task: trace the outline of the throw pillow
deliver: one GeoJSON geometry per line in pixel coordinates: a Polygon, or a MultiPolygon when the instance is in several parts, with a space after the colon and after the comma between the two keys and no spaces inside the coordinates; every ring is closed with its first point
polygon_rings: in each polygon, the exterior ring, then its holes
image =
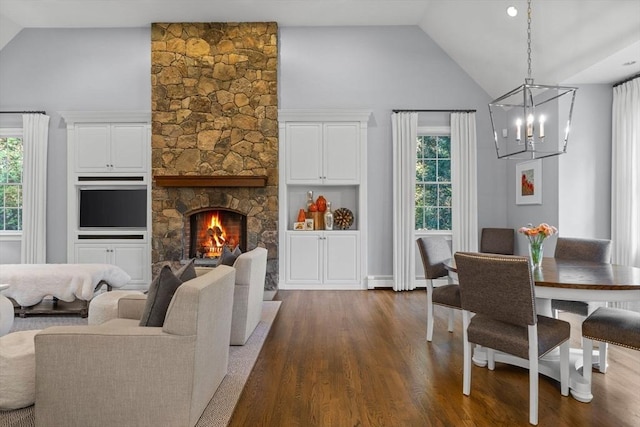
{"type": "Polygon", "coordinates": [[[236,258],[242,253],[238,245],[233,251],[226,245],[224,246],[217,265],[224,265],[233,266],[236,258]]]}
{"type": "Polygon", "coordinates": [[[162,268],[159,274],[150,285],[144,310],[139,324],[140,326],[161,327],[163,325],[168,308],[172,298],[177,289],[182,283],[171,270],[168,265],[162,268]]]}
{"type": "Polygon", "coordinates": [[[181,280],[183,283],[187,281],[197,277],[195,266],[195,257],[190,260],[178,270],[174,273],[177,278],[181,280]]]}

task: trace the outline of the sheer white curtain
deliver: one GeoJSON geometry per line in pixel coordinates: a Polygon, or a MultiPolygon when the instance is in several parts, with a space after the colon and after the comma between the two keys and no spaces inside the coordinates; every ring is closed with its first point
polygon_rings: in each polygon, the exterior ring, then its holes
{"type": "Polygon", "coordinates": [[[46,263],[46,205],[47,164],[48,132],[49,116],[41,114],[24,114],[23,119],[23,204],[21,258],[21,263],[32,264],[46,263]]]}
{"type": "Polygon", "coordinates": [[[415,171],[416,159],[416,149],[418,114],[414,112],[392,113],[393,157],[393,278],[394,282],[393,289],[396,291],[411,290],[415,289],[415,250],[416,244],[414,240],[415,218],[414,205],[415,183],[415,173],[409,171],[415,171]]]}
{"type": "MultiPolygon", "coordinates": [[[[611,216],[612,263],[640,267],[640,78],[636,78],[613,88],[612,131],[612,204],[611,216]]],[[[640,310],[640,302],[631,303],[614,303],[610,305],[640,310]]]]}
{"type": "Polygon", "coordinates": [[[452,252],[465,251],[478,252],[478,223],[477,200],[477,146],[475,113],[451,113],[451,143],[452,205],[452,252]]]}

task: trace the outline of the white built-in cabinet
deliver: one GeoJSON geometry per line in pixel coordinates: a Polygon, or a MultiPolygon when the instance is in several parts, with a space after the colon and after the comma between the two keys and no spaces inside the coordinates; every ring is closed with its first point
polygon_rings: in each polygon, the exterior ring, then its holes
{"type": "Polygon", "coordinates": [[[73,129],[75,142],[75,157],[74,166],[77,173],[109,172],[146,173],[148,168],[147,155],[149,148],[147,134],[148,125],[141,123],[117,123],[113,124],[105,123],[77,123],[73,129]]]}
{"type": "Polygon", "coordinates": [[[293,122],[285,125],[285,142],[286,162],[285,166],[286,180],[287,184],[313,184],[336,185],[342,184],[355,185],[360,184],[360,145],[360,122],[331,122],[327,123],[293,122]]]}
{"type": "Polygon", "coordinates": [[[279,289],[365,289],[366,263],[366,173],[367,127],[371,112],[363,110],[279,110],[280,147],[280,181],[279,194],[280,202],[279,289]],[[321,194],[331,203],[333,211],[342,207],[353,211],[355,219],[354,224],[348,229],[301,231],[293,230],[299,209],[306,206],[307,191],[313,191],[314,200],[321,194]]]}
{"type": "Polygon", "coordinates": [[[321,232],[313,231],[305,232],[287,231],[286,247],[288,252],[286,258],[286,281],[291,284],[295,283],[313,285],[361,285],[359,231],[325,231],[321,232]]]}
{"type": "Polygon", "coordinates": [[[99,242],[95,243],[77,243],[74,245],[75,255],[75,262],[82,264],[97,263],[117,265],[130,275],[132,282],[137,283],[144,284],[148,279],[147,269],[150,264],[148,245],[139,243],[108,243],[99,242]]]}
{"type": "MultiPolygon", "coordinates": [[[[60,112],[67,125],[67,132],[68,220],[67,263],[103,263],[117,265],[131,276],[131,280],[125,289],[144,289],[149,285],[151,278],[151,195],[150,164],[151,144],[150,113],[137,111],[110,111],[60,112]],[[133,188],[146,190],[146,227],[80,227],[80,194],[82,190],[108,190],[133,188]]],[[[111,206],[112,209],[126,210],[128,206],[111,206]]]]}

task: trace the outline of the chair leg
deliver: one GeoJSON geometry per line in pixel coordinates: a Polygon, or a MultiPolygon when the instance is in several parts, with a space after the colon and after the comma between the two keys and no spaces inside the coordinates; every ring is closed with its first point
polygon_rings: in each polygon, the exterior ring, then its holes
{"type": "MultiPolygon", "coordinates": [[[[599,372],[605,374],[607,367],[607,352],[608,344],[605,342],[598,342],[599,352],[599,372]]],[[[594,312],[600,307],[606,307],[610,305],[607,303],[601,303],[589,302],[587,308],[588,306],[588,311],[587,316],[589,316],[594,312]]]]}
{"type": "Polygon", "coordinates": [[[464,356],[463,365],[463,394],[468,396],[470,394],[471,378],[471,346],[468,340],[468,328],[470,321],[470,315],[469,311],[463,310],[463,352],[464,356]]]}
{"type": "Polygon", "coordinates": [[[599,342],[599,371],[603,374],[607,373],[606,372],[607,366],[607,355],[608,343],[604,342],[599,342]]]}
{"type": "Polygon", "coordinates": [[[529,351],[529,373],[530,413],[529,420],[530,424],[534,425],[538,425],[538,382],[539,378],[538,371],[538,344],[537,325],[528,325],[529,351]]]}
{"type": "Polygon", "coordinates": [[[487,348],[487,366],[489,370],[493,371],[495,368],[495,350],[490,348],[487,348]]]}
{"type": "Polygon", "coordinates": [[[432,290],[429,289],[429,283],[427,286],[427,326],[426,324],[427,329],[426,338],[428,342],[432,342],[433,330],[433,322],[434,324],[433,312],[434,308],[432,290]]]}
{"type": "Polygon", "coordinates": [[[448,330],[449,332],[453,332],[454,316],[454,311],[453,309],[449,309],[448,318],[448,330]]]}
{"type": "Polygon", "coordinates": [[[569,339],[560,345],[560,364],[561,394],[564,396],[568,396],[569,392],[569,376],[570,350],[570,346],[569,339]]]}
{"type": "Polygon", "coordinates": [[[589,393],[591,393],[592,373],[592,363],[593,341],[587,338],[583,337],[583,376],[589,388],[589,393]]]}

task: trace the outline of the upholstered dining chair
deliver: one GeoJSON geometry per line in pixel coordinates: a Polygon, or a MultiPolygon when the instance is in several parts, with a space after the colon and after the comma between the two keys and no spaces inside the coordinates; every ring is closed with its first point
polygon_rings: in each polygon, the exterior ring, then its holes
{"type": "MultiPolygon", "coordinates": [[[[611,255],[611,241],[604,239],[592,239],[578,238],[558,237],[556,245],[554,258],[587,261],[603,263],[610,263],[611,255]]],[[[564,311],[586,317],[600,307],[606,306],[605,302],[589,302],[557,300],[551,300],[551,306],[554,317],[558,319],[558,311],[564,311]]],[[[606,342],[599,342],[599,371],[605,374],[607,366],[607,346],[606,342]]]]}
{"type": "Polygon", "coordinates": [[[427,341],[432,341],[434,320],[433,313],[434,305],[439,305],[449,308],[448,319],[448,331],[453,332],[453,309],[461,309],[460,294],[458,285],[453,283],[449,280],[449,284],[435,287],[432,280],[443,277],[448,277],[448,271],[444,266],[444,262],[452,258],[452,253],[448,241],[443,237],[423,237],[416,240],[421,256],[426,280],[427,300],[427,341]]]}
{"type": "Polygon", "coordinates": [[[480,252],[487,253],[510,255],[514,255],[515,239],[515,230],[512,228],[483,228],[481,232],[480,248],[480,252]]]}
{"type": "Polygon", "coordinates": [[[591,388],[592,376],[592,357],[593,341],[608,343],[640,351],[640,313],[623,309],[603,307],[599,307],[592,313],[587,318],[582,324],[583,348],[583,377],[591,388]]]}
{"type": "Polygon", "coordinates": [[[487,348],[489,370],[495,369],[494,354],[495,349],[528,360],[529,364],[529,380],[530,406],[529,423],[536,425],[538,421],[538,359],[557,347],[560,346],[560,364],[561,394],[567,397],[569,382],[569,350],[570,324],[564,321],[536,314],[533,279],[527,257],[459,252],[455,254],[463,313],[463,341],[464,345],[463,390],[464,395],[470,395],[471,381],[471,342],[487,348]]]}

